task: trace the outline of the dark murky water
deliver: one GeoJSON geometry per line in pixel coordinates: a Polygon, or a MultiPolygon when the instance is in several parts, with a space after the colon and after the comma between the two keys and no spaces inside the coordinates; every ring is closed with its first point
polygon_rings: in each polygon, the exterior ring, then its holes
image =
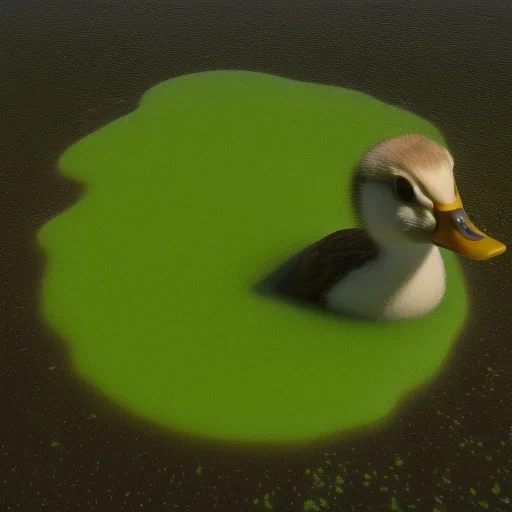
{"type": "Polygon", "coordinates": [[[287,2],[281,5],[195,2],[47,2],[4,2],[0,8],[2,40],[0,97],[5,124],[1,129],[1,182],[6,198],[3,222],[2,281],[6,285],[5,334],[3,417],[1,510],[224,510],[336,510],[420,510],[509,509],[512,496],[512,416],[508,402],[511,393],[510,292],[512,282],[510,252],[490,263],[463,262],[472,295],[472,314],[442,374],[386,424],[342,440],[336,439],[288,451],[214,445],[169,435],[111,406],[75,378],[63,344],[45,328],[36,309],[44,260],[35,243],[35,233],[51,218],[75,202],[81,193],[79,187],[57,177],[56,160],[63,150],[82,136],[134,109],[142,93],[154,84],[174,76],[209,69],[248,69],[357,89],[414,112],[434,123],[443,133],[455,157],[459,189],[474,223],[510,246],[511,238],[507,220],[511,215],[510,97],[512,53],[512,10],[506,2],[430,2],[425,6],[404,2],[287,2]]]}

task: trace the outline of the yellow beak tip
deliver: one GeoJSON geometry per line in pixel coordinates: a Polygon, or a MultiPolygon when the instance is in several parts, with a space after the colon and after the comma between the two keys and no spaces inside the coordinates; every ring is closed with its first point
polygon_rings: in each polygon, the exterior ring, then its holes
{"type": "Polygon", "coordinates": [[[489,237],[477,242],[469,241],[457,241],[460,243],[454,243],[451,239],[450,241],[440,240],[437,237],[433,239],[434,244],[457,253],[468,258],[476,260],[488,260],[503,254],[506,250],[506,246],[500,242],[489,237]]]}
{"type": "Polygon", "coordinates": [[[493,257],[498,256],[506,252],[507,246],[500,242],[496,242],[496,248],[491,252],[490,257],[493,257]]]}
{"type": "Polygon", "coordinates": [[[478,246],[474,252],[470,250],[469,252],[461,251],[464,256],[475,259],[480,260],[486,260],[491,259],[498,256],[502,254],[506,251],[506,246],[500,242],[490,238],[485,239],[486,244],[479,250],[478,246]]]}

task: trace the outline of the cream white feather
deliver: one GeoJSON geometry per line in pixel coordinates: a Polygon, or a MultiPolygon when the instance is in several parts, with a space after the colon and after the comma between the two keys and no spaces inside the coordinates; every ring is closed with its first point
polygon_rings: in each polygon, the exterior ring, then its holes
{"type": "Polygon", "coordinates": [[[358,199],[362,226],[380,247],[379,256],[351,273],[333,286],[326,294],[327,305],[332,309],[360,316],[387,320],[410,318],[424,315],[434,309],[443,299],[445,292],[445,269],[439,249],[432,244],[432,236],[437,226],[433,211],[433,203],[452,203],[455,199],[453,168],[453,159],[446,149],[427,139],[417,136],[393,139],[371,149],[362,161],[361,172],[362,183],[358,199]],[[402,202],[392,188],[398,176],[406,178],[415,190],[415,203],[402,202]],[[409,153],[416,145],[416,154],[409,153]],[[422,151],[425,157],[421,159],[422,151]]]}

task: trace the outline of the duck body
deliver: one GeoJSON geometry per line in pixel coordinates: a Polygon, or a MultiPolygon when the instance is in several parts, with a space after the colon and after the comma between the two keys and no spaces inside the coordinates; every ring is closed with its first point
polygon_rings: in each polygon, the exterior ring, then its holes
{"type": "Polygon", "coordinates": [[[470,258],[482,260],[494,257],[504,252],[507,247],[477,229],[467,217],[454,180],[453,171],[454,161],[447,149],[422,135],[402,135],[381,141],[367,151],[354,171],[352,192],[353,206],[361,227],[337,231],[314,243],[300,254],[295,271],[296,291],[300,298],[320,303],[329,308],[349,315],[382,320],[394,320],[418,317],[429,313],[442,301],[446,289],[444,264],[438,245],[470,258]]]}
{"type": "Polygon", "coordinates": [[[423,244],[409,246],[391,245],[380,247],[361,229],[349,229],[335,232],[320,240],[305,251],[298,263],[298,274],[299,292],[302,298],[321,303],[330,309],[340,311],[353,316],[386,320],[392,320],[422,316],[433,310],[442,301],[445,291],[445,270],[441,254],[436,246],[423,244]]]}

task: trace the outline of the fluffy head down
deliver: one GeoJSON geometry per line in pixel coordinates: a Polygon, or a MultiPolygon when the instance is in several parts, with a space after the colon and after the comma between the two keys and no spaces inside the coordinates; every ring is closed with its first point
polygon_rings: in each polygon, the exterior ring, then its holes
{"type": "Polygon", "coordinates": [[[380,244],[430,243],[437,224],[433,212],[433,203],[447,204],[456,200],[453,172],[453,159],[448,150],[437,143],[421,135],[406,135],[389,138],[378,143],[368,150],[361,160],[354,178],[354,191],[355,207],[361,222],[370,235],[380,244]]]}

